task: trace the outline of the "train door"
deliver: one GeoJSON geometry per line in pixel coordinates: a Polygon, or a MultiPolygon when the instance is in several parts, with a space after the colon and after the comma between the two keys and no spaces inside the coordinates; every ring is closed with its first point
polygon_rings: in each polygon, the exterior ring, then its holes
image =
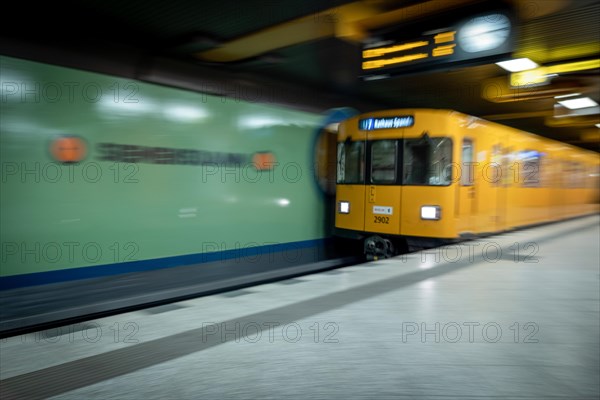
{"type": "Polygon", "coordinates": [[[365,231],[385,234],[398,235],[400,231],[400,211],[401,192],[399,168],[401,153],[400,141],[396,139],[369,140],[374,136],[369,133],[367,144],[367,181],[365,193],[365,231]]]}
{"type": "Polygon", "coordinates": [[[496,188],[496,205],[494,213],[495,213],[495,231],[502,231],[508,229],[507,220],[507,188],[504,177],[502,176],[508,174],[508,150],[500,144],[493,145],[492,156],[492,165],[493,175],[490,180],[492,185],[496,188]]]}
{"type": "Polygon", "coordinates": [[[476,173],[474,156],[475,152],[474,142],[472,138],[464,138],[462,142],[461,153],[461,170],[459,186],[459,194],[458,198],[459,204],[458,233],[462,235],[475,233],[476,229],[476,184],[475,173],[476,173]]]}

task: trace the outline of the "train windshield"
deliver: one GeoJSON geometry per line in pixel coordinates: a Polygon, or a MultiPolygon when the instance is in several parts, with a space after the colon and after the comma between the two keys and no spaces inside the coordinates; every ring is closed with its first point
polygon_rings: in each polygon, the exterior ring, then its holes
{"type": "Polygon", "coordinates": [[[371,173],[370,177],[371,183],[380,184],[392,183],[396,182],[396,171],[397,149],[397,140],[380,140],[372,142],[371,151],[371,173]]]}
{"type": "Polygon", "coordinates": [[[408,185],[422,185],[441,186],[450,185],[452,178],[452,143],[450,138],[432,138],[425,136],[418,139],[407,139],[404,141],[403,174],[403,184],[408,185]]]}
{"type": "Polygon", "coordinates": [[[364,162],[365,158],[364,149],[364,142],[356,142],[346,141],[338,144],[337,155],[337,183],[346,184],[359,184],[364,183],[364,162]]]}

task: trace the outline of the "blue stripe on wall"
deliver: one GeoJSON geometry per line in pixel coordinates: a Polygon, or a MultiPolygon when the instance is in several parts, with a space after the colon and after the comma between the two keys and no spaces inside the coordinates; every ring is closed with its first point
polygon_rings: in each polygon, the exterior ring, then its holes
{"type": "Polygon", "coordinates": [[[22,287],[101,277],[127,273],[147,271],[188,265],[199,264],[243,257],[250,257],[286,251],[323,246],[327,239],[310,240],[252,247],[215,252],[193,254],[146,260],[134,261],[96,266],[73,268],[4,277],[0,277],[0,291],[22,287]]]}

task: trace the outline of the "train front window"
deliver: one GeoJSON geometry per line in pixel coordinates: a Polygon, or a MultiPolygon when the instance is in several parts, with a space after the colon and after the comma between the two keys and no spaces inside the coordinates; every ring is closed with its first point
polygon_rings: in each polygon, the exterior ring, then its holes
{"type": "Polygon", "coordinates": [[[371,151],[371,175],[370,177],[371,183],[380,184],[392,183],[396,182],[396,171],[397,149],[397,141],[393,140],[381,140],[372,142],[371,151]]]}
{"type": "Polygon", "coordinates": [[[405,139],[404,146],[403,184],[408,185],[420,185],[443,186],[450,185],[452,178],[452,143],[450,138],[431,138],[426,135],[418,139],[405,139]]]}
{"type": "Polygon", "coordinates": [[[360,184],[364,183],[364,142],[358,142],[346,141],[338,144],[337,155],[337,183],[342,184],[360,184]]]}

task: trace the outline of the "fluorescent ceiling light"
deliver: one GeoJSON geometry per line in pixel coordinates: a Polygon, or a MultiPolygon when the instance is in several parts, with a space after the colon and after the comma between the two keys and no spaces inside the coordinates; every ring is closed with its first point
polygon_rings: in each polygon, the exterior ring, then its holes
{"type": "Polygon", "coordinates": [[[566,100],[558,101],[558,103],[570,109],[577,109],[593,107],[598,106],[598,105],[595,101],[588,97],[583,97],[585,98],[581,98],[566,100]]]}
{"type": "Polygon", "coordinates": [[[582,94],[580,93],[574,93],[570,94],[567,94],[553,97],[556,99],[560,99],[563,98],[579,96],[582,94]]]}
{"type": "Polygon", "coordinates": [[[600,128],[600,122],[599,124],[595,124],[596,127],[599,128],[600,128]]]}
{"type": "Polygon", "coordinates": [[[533,69],[539,66],[531,60],[527,58],[521,58],[495,63],[498,65],[508,71],[513,72],[518,72],[533,69]]]}

